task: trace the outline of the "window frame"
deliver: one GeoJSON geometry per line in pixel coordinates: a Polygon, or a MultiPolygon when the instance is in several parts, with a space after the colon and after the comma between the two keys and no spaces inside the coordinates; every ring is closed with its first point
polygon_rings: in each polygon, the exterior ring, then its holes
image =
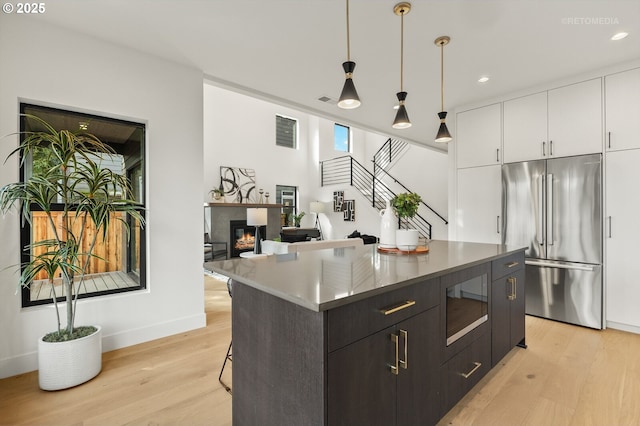
{"type": "Polygon", "coordinates": [[[352,152],[352,137],[351,130],[350,126],[334,122],[334,150],[339,152],[350,153],[352,152]],[[337,138],[338,132],[336,131],[340,128],[341,129],[345,129],[347,138],[346,141],[346,150],[340,149],[339,150],[337,138]]]}
{"type": "MultiPolygon", "coordinates": [[[[27,118],[23,114],[30,114],[37,115],[37,111],[51,112],[79,118],[92,119],[133,126],[141,130],[138,158],[126,166],[126,173],[128,178],[134,172],[138,172],[142,178],[142,185],[137,188],[141,191],[140,198],[140,215],[146,220],[146,153],[146,123],[132,121],[77,111],[59,106],[41,105],[29,102],[20,102],[20,140],[23,141],[27,118]]],[[[131,246],[135,244],[134,237],[135,229],[132,218],[128,214],[127,222],[131,228],[131,240],[126,242],[125,252],[120,254],[124,270],[120,269],[112,272],[124,272],[130,280],[139,285],[81,293],[78,298],[83,299],[133,291],[146,290],[147,286],[147,265],[146,258],[147,248],[146,227],[139,227],[139,237],[137,255],[140,269],[136,272],[132,263],[135,259],[131,246]],[[137,279],[131,278],[132,273],[137,279]]],[[[53,298],[31,300],[31,285],[21,288],[21,308],[52,304],[53,298]]],[[[26,221],[20,224],[20,246],[24,247],[32,242],[32,225],[26,221]]],[[[28,175],[32,173],[31,161],[22,161],[22,154],[20,154],[20,167],[19,174],[20,182],[24,182],[28,175]]],[[[30,252],[21,249],[21,263],[29,262],[31,256],[30,252]]],[[[52,205],[51,211],[63,211],[63,205],[57,203],[52,205]]],[[[29,207],[31,212],[38,212],[43,211],[37,206],[33,205],[29,207]]],[[[116,143],[107,141],[101,139],[102,142],[112,147],[117,147],[116,143]]],[[[64,302],[65,298],[61,295],[57,297],[58,302],[64,302]]],[[[131,182],[132,186],[138,183],[131,182]]]]}
{"type": "Polygon", "coordinates": [[[299,131],[299,123],[298,119],[280,114],[276,114],[275,131],[275,145],[281,147],[293,149],[298,149],[299,131]],[[288,120],[294,122],[294,128],[292,134],[292,145],[279,143],[280,138],[279,137],[280,133],[278,129],[279,129],[279,119],[288,120]]]}

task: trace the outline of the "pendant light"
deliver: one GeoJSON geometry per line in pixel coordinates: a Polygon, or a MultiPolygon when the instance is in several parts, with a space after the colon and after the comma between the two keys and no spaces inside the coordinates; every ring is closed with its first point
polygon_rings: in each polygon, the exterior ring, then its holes
{"type": "Polygon", "coordinates": [[[410,12],[411,4],[406,2],[395,4],[394,11],[395,14],[401,17],[401,41],[400,64],[400,92],[397,93],[397,97],[399,102],[399,106],[392,127],[396,129],[403,129],[411,127],[411,123],[408,117],[405,105],[407,94],[403,89],[403,48],[404,16],[410,12]]]}
{"type": "Polygon", "coordinates": [[[356,64],[350,60],[350,40],[349,17],[349,0],[346,0],[347,35],[347,61],[342,64],[346,77],[344,86],[338,102],[338,107],[345,109],[353,109],[359,107],[361,103],[353,82],[352,77],[356,64]]]}
{"type": "Polygon", "coordinates": [[[439,143],[445,143],[451,141],[452,139],[445,122],[446,117],[447,113],[444,109],[444,60],[443,56],[444,46],[450,42],[450,37],[446,36],[442,36],[437,38],[434,42],[434,44],[440,47],[441,53],[441,112],[437,113],[440,120],[440,124],[435,141],[439,143]]]}

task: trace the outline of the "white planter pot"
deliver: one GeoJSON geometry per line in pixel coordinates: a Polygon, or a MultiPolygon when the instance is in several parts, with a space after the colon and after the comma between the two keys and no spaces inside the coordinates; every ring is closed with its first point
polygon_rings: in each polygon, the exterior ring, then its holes
{"type": "Polygon", "coordinates": [[[411,251],[416,249],[418,245],[419,234],[418,230],[412,229],[400,229],[396,231],[396,245],[399,250],[406,251],[411,251]]]}
{"type": "Polygon", "coordinates": [[[44,342],[41,337],[38,344],[39,385],[41,389],[50,391],[64,389],[79,385],[93,378],[101,372],[102,350],[101,327],[96,326],[97,330],[93,335],[65,342],[44,342]]]}

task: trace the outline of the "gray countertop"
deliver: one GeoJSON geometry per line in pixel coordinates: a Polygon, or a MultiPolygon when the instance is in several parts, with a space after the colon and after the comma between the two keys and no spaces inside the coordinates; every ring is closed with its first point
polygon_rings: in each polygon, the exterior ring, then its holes
{"type": "Polygon", "coordinates": [[[430,241],[428,254],[403,255],[379,253],[375,244],[360,247],[319,250],[254,258],[239,258],[204,263],[205,269],[227,276],[247,285],[317,312],[333,308],[421,281],[450,273],[460,269],[489,261],[524,249],[524,247],[512,247],[503,245],[447,241],[430,241]]]}

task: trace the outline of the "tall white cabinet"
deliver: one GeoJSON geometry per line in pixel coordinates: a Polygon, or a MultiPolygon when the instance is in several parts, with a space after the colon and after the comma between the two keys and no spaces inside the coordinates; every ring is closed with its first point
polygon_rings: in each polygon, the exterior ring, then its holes
{"type": "Polygon", "coordinates": [[[637,257],[640,238],[640,191],[636,188],[640,182],[640,149],[610,152],[606,153],[606,210],[605,214],[606,274],[606,319],[616,328],[627,326],[640,327],[640,265],[637,257]]]}
{"type": "Polygon", "coordinates": [[[455,215],[456,239],[463,241],[493,243],[500,243],[501,188],[501,165],[502,123],[501,104],[497,103],[457,113],[456,118],[456,148],[457,170],[456,179],[457,185],[456,210],[455,215]]]}
{"type": "Polygon", "coordinates": [[[634,257],[638,251],[638,244],[640,238],[640,192],[636,189],[640,183],[640,68],[605,76],[605,126],[606,131],[605,156],[606,201],[605,205],[606,283],[606,319],[613,327],[627,329],[632,326],[640,330],[640,309],[637,304],[640,299],[640,263],[634,257]]]}

